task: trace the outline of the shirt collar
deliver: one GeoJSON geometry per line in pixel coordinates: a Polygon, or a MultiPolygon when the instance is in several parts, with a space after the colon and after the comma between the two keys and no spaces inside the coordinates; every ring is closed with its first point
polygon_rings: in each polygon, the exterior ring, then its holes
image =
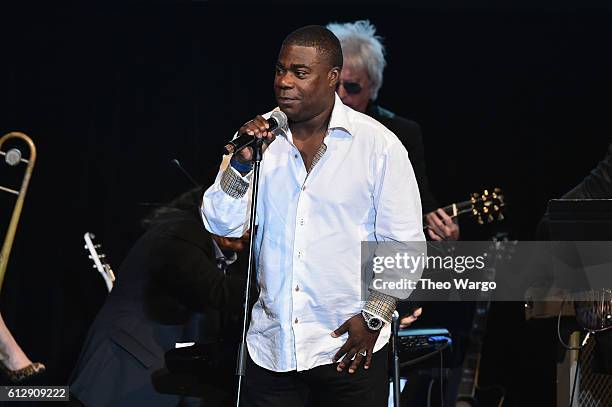
{"type": "Polygon", "coordinates": [[[343,104],[339,96],[335,94],[334,108],[333,108],[329,125],[329,130],[339,129],[343,130],[351,136],[353,135],[353,130],[351,121],[349,120],[348,113],[349,107],[343,104]]]}
{"type": "MultiPolygon", "coordinates": [[[[330,134],[333,134],[332,130],[338,129],[343,131],[348,135],[352,137],[353,130],[351,122],[349,119],[348,114],[349,107],[343,104],[339,96],[335,92],[334,106],[331,115],[329,126],[330,134]]],[[[286,131],[280,128],[279,134],[283,136],[287,137],[286,131]]],[[[281,110],[277,106],[274,110],[281,110]]]]}

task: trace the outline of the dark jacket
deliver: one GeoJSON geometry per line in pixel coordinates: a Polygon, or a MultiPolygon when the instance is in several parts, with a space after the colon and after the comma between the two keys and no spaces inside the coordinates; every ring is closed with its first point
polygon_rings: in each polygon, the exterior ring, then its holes
{"type": "Polygon", "coordinates": [[[396,115],[396,114],[370,102],[365,113],[380,122],[395,134],[402,143],[408,152],[409,158],[415,174],[419,189],[421,199],[423,214],[433,211],[439,207],[438,203],[430,191],[429,182],[426,174],[425,157],[422,134],[419,125],[415,122],[396,115]]]}
{"type": "Polygon", "coordinates": [[[158,393],[153,386],[153,377],[164,370],[164,352],[175,347],[176,342],[204,342],[219,339],[224,329],[223,325],[227,315],[240,315],[245,277],[240,260],[233,264],[225,275],[218,269],[211,236],[204,228],[197,207],[191,210],[181,211],[157,220],[136,243],[119,269],[116,283],[90,329],[72,377],[70,389],[86,407],[107,406],[175,406],[179,397],[158,393]],[[202,318],[205,322],[203,333],[198,328],[202,318]]]}

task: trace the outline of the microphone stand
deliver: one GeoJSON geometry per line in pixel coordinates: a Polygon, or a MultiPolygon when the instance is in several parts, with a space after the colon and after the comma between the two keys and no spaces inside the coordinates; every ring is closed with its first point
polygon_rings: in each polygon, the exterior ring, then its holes
{"type": "Polygon", "coordinates": [[[399,315],[397,311],[394,311],[392,318],[392,342],[393,364],[393,393],[394,407],[400,407],[400,397],[401,393],[400,382],[400,378],[399,343],[398,330],[399,332],[399,315]]]}
{"type": "Polygon", "coordinates": [[[246,283],[245,292],[244,311],[242,333],[242,339],[239,348],[237,360],[236,374],[238,377],[238,383],[236,407],[240,407],[242,380],[245,375],[246,368],[247,346],[246,341],[249,319],[249,308],[251,293],[252,270],[256,212],[258,199],[260,166],[263,153],[262,149],[263,143],[262,139],[258,139],[252,144],[253,156],[253,175],[251,199],[251,206],[249,224],[250,231],[249,248],[249,259],[246,283]]]}

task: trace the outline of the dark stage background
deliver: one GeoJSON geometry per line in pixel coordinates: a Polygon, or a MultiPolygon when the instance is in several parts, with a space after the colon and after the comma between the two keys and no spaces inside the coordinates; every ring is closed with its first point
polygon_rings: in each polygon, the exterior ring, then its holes
{"type": "MultiPolygon", "coordinates": [[[[404,6],[387,2],[354,3],[350,2],[260,3],[253,5],[171,1],[165,2],[107,3],[1,6],[0,133],[21,130],[35,139],[39,154],[1,298],[2,314],[19,341],[34,360],[44,361],[48,367],[47,384],[66,384],[88,326],[105,297],[105,286],[82,249],[82,234],[89,230],[97,235],[116,270],[140,231],[139,220],[149,209],[144,203],[164,202],[192,186],[169,162],[176,157],[199,180],[205,179],[220,158],[220,147],[244,121],[273,107],[273,67],[281,41],[288,32],[302,25],[370,18],[386,41],[389,64],[379,99],[382,105],[419,122],[424,132],[428,171],[433,191],[442,204],[467,199],[467,193],[495,186],[503,187],[509,205],[507,219],[501,227],[517,239],[531,239],[548,200],[569,190],[602,158],[610,138],[612,11],[594,6],[577,8],[568,3],[494,7],[478,3],[462,8],[441,2],[422,2],[404,6]]],[[[521,320],[521,305],[497,306],[484,361],[491,382],[503,383],[509,390],[508,405],[549,405],[554,389],[553,369],[536,366],[554,360],[554,336],[548,343],[549,351],[527,347],[532,334],[521,320]],[[528,398],[541,393],[541,403],[528,398]]],[[[463,221],[464,238],[482,238],[483,232],[463,221]]]]}

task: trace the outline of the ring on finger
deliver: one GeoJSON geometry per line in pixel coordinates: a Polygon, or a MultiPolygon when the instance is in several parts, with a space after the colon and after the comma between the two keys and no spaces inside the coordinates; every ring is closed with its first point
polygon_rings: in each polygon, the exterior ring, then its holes
{"type": "Polygon", "coordinates": [[[360,355],[364,357],[367,356],[367,351],[363,350],[365,351],[359,352],[360,355]]]}

